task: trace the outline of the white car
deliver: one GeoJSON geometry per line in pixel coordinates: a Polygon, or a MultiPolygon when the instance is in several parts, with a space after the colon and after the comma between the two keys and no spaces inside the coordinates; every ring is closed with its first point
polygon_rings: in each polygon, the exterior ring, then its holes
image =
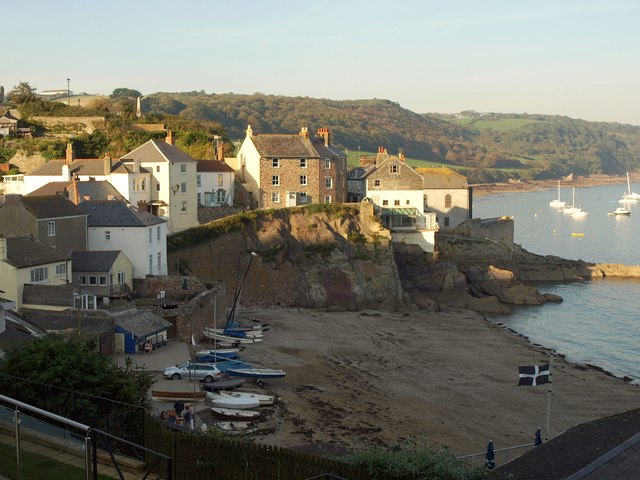
{"type": "Polygon", "coordinates": [[[174,366],[168,367],[162,370],[162,375],[168,379],[175,380],[183,378],[193,380],[193,379],[202,380],[206,383],[209,383],[222,376],[221,372],[214,364],[191,362],[182,362],[174,366]]]}

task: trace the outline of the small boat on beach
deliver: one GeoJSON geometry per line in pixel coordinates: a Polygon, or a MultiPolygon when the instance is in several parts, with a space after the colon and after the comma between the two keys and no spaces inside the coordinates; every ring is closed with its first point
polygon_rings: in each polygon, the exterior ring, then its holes
{"type": "Polygon", "coordinates": [[[262,342],[262,337],[244,337],[244,338],[226,335],[217,331],[219,329],[214,329],[205,327],[203,331],[203,335],[207,338],[218,341],[225,342],[226,344],[235,345],[235,344],[240,345],[250,344],[262,342]]]}
{"type": "Polygon", "coordinates": [[[202,391],[181,392],[152,390],[151,394],[152,400],[157,401],[170,401],[174,402],[180,400],[184,402],[199,402],[204,401],[206,397],[206,393],[202,391]]]}
{"type": "Polygon", "coordinates": [[[238,387],[242,386],[245,382],[245,380],[240,378],[222,378],[209,383],[205,383],[201,386],[205,392],[214,392],[224,390],[231,390],[238,387]]]}
{"type": "Polygon", "coordinates": [[[250,367],[244,366],[246,367],[236,367],[228,368],[226,372],[229,376],[235,377],[248,378],[259,380],[281,378],[286,375],[284,371],[279,369],[250,367]]]}
{"type": "Polygon", "coordinates": [[[241,397],[228,395],[223,392],[206,392],[206,398],[209,399],[214,407],[226,408],[244,410],[253,409],[261,405],[259,399],[242,396],[241,397]]]}
{"type": "Polygon", "coordinates": [[[233,421],[251,421],[256,420],[260,416],[260,412],[256,410],[249,410],[233,409],[217,407],[211,407],[211,413],[212,417],[222,420],[233,421]]]}
{"type": "Polygon", "coordinates": [[[240,348],[212,348],[214,349],[203,350],[195,352],[195,355],[213,355],[222,358],[231,359],[238,358],[241,350],[240,348]]]}
{"type": "Polygon", "coordinates": [[[273,405],[274,401],[274,397],[269,395],[255,393],[249,392],[236,391],[228,392],[220,392],[221,396],[232,397],[238,399],[249,399],[254,400],[259,402],[259,405],[264,406],[273,405]]]}
{"type": "Polygon", "coordinates": [[[252,433],[256,431],[256,429],[250,422],[236,421],[230,421],[228,422],[222,421],[215,423],[216,427],[223,431],[227,433],[252,433]]]}

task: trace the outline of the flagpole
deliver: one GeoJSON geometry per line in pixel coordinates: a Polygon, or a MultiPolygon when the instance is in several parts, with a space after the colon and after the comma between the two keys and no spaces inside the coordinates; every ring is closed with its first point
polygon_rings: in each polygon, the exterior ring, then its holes
{"type": "Polygon", "coordinates": [[[550,436],[550,426],[551,404],[552,382],[552,355],[549,355],[549,377],[547,397],[546,415],[545,436],[545,442],[549,440],[550,436]]]}

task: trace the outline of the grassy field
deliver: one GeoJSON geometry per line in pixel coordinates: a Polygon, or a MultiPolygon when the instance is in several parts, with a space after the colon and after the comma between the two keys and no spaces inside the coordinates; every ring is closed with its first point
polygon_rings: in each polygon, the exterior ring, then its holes
{"type": "Polygon", "coordinates": [[[486,119],[464,118],[457,118],[452,120],[453,121],[463,126],[475,128],[479,130],[488,129],[504,132],[520,128],[526,125],[534,123],[541,123],[537,120],[525,119],[486,119]]]}
{"type": "MultiPolygon", "coordinates": [[[[348,163],[348,167],[352,167],[359,166],[360,162],[360,157],[364,156],[368,157],[372,157],[376,156],[376,153],[367,151],[347,150],[348,163]]],[[[435,167],[446,166],[439,162],[433,162],[425,160],[406,157],[406,163],[415,168],[422,167],[435,167]]],[[[450,167],[454,169],[456,167],[450,167]]]]}
{"type": "MultiPolygon", "coordinates": [[[[22,467],[22,478],[29,479],[66,480],[85,478],[84,470],[77,467],[53,460],[47,457],[23,450],[21,453],[22,467]]],[[[10,479],[17,478],[16,452],[15,447],[4,443],[0,443],[0,476],[10,479]]],[[[98,477],[101,480],[112,480],[112,477],[99,474],[98,477]]]]}

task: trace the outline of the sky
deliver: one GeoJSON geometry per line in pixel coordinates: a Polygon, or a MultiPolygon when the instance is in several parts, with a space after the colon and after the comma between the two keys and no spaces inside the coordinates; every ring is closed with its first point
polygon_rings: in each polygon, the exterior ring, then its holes
{"type": "Polygon", "coordinates": [[[110,94],[115,88],[133,88],[143,93],[201,91],[209,93],[265,94],[335,99],[389,99],[417,113],[454,113],[466,110],[484,112],[556,114],[593,121],[640,124],[640,2],[636,0],[367,0],[233,0],[108,0],[30,0],[29,2],[0,2],[0,16],[5,47],[0,58],[0,84],[8,91],[23,80],[38,90],[66,89],[68,77],[71,92],[110,94]]]}

